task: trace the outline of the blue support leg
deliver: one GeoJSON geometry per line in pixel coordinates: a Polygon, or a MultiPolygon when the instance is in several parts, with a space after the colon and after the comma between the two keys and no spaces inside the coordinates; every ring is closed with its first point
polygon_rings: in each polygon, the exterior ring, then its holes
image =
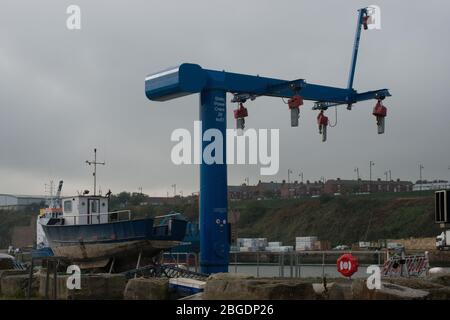
{"type": "Polygon", "coordinates": [[[208,129],[218,129],[222,135],[223,141],[222,151],[223,159],[222,163],[205,163],[203,152],[212,141],[202,141],[202,162],[200,166],[200,262],[201,272],[208,273],[228,272],[229,256],[229,237],[227,216],[228,208],[226,152],[226,92],[221,90],[203,90],[200,94],[200,119],[202,122],[202,138],[208,129]]]}

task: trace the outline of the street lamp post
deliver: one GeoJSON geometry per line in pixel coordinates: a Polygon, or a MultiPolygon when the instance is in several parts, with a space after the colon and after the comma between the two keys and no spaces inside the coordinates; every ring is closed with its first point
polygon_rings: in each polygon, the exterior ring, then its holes
{"type": "Polygon", "coordinates": [[[293,173],[291,169],[288,169],[288,185],[290,182],[290,174],[293,173]]]}
{"type": "MultiPolygon", "coordinates": [[[[299,176],[301,179],[301,183],[303,183],[304,176],[302,171],[299,175],[299,176]]],[[[450,170],[450,167],[449,168],[450,170]]]]}
{"type": "Polygon", "coordinates": [[[371,187],[372,183],[372,166],[376,165],[375,164],[372,160],[370,160],[369,165],[369,192],[371,192],[372,186],[371,187]]]}
{"type": "Polygon", "coordinates": [[[357,166],[354,170],[354,172],[356,172],[357,178],[358,182],[360,178],[359,172],[359,168],[357,166]]]}
{"type": "Polygon", "coordinates": [[[447,169],[450,170],[450,166],[449,165],[447,169]]]}
{"type": "Polygon", "coordinates": [[[424,168],[425,167],[421,164],[419,164],[419,177],[420,187],[420,191],[422,191],[422,183],[423,185],[422,181],[423,183],[422,178],[422,171],[424,168]]]}
{"type": "Polygon", "coordinates": [[[386,192],[389,192],[389,183],[388,181],[389,171],[385,171],[384,173],[386,181],[386,192]]]}
{"type": "MultiPolygon", "coordinates": [[[[448,189],[450,186],[450,184],[447,180],[447,183],[445,185],[445,189],[448,189]]],[[[450,170],[450,166],[448,166],[448,170],[450,170]]]]}
{"type": "Polygon", "coordinates": [[[361,188],[360,179],[359,167],[355,167],[354,170],[355,173],[356,171],[357,181],[357,188],[358,192],[361,192],[361,188]]]}
{"type": "Polygon", "coordinates": [[[174,191],[174,197],[176,197],[176,184],[173,184],[171,185],[174,190],[173,193],[174,191]]]}

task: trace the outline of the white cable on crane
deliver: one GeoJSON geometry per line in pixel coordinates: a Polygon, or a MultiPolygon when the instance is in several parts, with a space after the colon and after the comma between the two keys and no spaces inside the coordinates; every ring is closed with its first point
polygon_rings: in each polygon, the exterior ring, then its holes
{"type": "Polygon", "coordinates": [[[337,106],[333,107],[335,108],[335,121],[334,125],[329,124],[330,127],[334,127],[336,126],[338,121],[337,114],[337,106]]]}

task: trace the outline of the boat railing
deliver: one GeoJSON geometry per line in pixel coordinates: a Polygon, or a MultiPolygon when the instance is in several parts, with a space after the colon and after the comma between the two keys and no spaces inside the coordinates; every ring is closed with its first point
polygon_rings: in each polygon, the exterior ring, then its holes
{"type": "Polygon", "coordinates": [[[92,213],[88,214],[68,215],[62,216],[66,219],[73,218],[73,224],[75,225],[79,224],[80,219],[85,219],[86,223],[84,224],[97,224],[101,223],[101,216],[108,216],[108,222],[119,221],[132,220],[131,210],[120,210],[104,213],[92,213]],[[123,218],[124,214],[126,217],[125,219],[123,218]]]}
{"type": "Polygon", "coordinates": [[[180,216],[180,213],[168,213],[170,214],[155,216],[154,219],[162,219],[176,216],[180,216]]]}
{"type": "Polygon", "coordinates": [[[120,216],[121,213],[125,213],[128,218],[129,219],[121,219],[124,220],[132,220],[131,210],[117,210],[119,211],[114,211],[106,213],[110,216],[110,219],[108,220],[111,220],[111,216],[117,216],[116,222],[117,221],[121,221],[120,216]]]}

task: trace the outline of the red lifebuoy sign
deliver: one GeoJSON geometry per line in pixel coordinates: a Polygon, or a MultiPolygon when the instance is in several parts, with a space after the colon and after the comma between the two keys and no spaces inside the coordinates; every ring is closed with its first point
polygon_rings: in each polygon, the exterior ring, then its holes
{"type": "Polygon", "coordinates": [[[356,257],[355,257],[351,254],[344,254],[338,258],[337,261],[337,269],[342,275],[346,277],[350,277],[355,273],[358,271],[358,261],[356,257]]]}

